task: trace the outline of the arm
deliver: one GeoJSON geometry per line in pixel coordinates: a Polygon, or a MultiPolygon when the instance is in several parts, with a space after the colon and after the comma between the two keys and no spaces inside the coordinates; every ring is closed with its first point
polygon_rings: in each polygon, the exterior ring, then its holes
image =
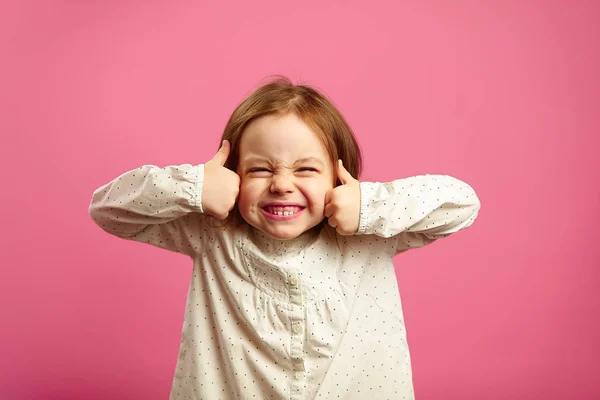
{"type": "Polygon", "coordinates": [[[96,224],[108,233],[126,239],[152,244],[162,248],[190,255],[196,251],[199,243],[199,224],[203,221],[202,192],[204,177],[204,165],[195,165],[186,164],[178,166],[171,166],[160,168],[149,164],[123,174],[109,183],[100,187],[94,192],[89,209],[89,214],[96,224]]]}
{"type": "Polygon", "coordinates": [[[478,197],[469,185],[455,178],[444,175],[425,175],[396,180],[388,183],[360,182],[361,200],[359,226],[357,234],[371,234],[388,238],[393,237],[396,245],[396,253],[412,248],[420,247],[470,226],[478,215],[480,204],[478,197]]]}

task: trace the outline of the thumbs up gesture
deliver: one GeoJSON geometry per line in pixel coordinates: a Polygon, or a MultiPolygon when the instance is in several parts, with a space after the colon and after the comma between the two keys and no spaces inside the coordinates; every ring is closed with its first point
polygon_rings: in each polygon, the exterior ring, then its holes
{"type": "Polygon", "coordinates": [[[236,202],[239,193],[240,177],[234,172],[228,169],[224,166],[230,153],[230,143],[226,140],[224,140],[221,147],[211,160],[205,163],[204,170],[204,181],[202,191],[202,206],[205,213],[212,216],[217,219],[222,220],[226,219],[233,208],[236,202]]]}
{"type": "Polygon", "coordinates": [[[353,235],[358,231],[360,214],[360,184],[358,180],[354,179],[348,171],[344,167],[340,159],[338,163],[337,175],[341,185],[330,190],[325,197],[325,203],[324,216],[328,218],[329,225],[336,229],[336,232],[342,235],[353,235]]]}

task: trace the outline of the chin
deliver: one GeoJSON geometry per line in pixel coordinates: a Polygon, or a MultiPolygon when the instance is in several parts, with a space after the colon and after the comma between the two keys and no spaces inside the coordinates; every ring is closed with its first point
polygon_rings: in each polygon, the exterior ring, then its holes
{"type": "Polygon", "coordinates": [[[272,222],[259,216],[258,218],[254,215],[245,215],[243,212],[242,218],[250,225],[263,233],[272,239],[282,241],[294,239],[309,231],[320,224],[322,220],[315,221],[314,219],[302,221],[298,219],[295,223],[287,224],[280,224],[272,222]]]}

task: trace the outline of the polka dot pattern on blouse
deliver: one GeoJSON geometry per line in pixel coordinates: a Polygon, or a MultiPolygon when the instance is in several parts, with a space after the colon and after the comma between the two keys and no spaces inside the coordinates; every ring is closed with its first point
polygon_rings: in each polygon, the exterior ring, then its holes
{"type": "Polygon", "coordinates": [[[328,227],[310,231],[291,241],[275,241],[247,225],[223,226],[202,213],[203,165],[184,165],[163,167],[146,165],[124,174],[94,191],[89,211],[96,224],[109,234],[189,255],[194,265],[187,301],[178,358],[170,399],[346,399],[414,399],[410,356],[392,257],[401,252],[428,244],[471,225],[479,212],[479,200],[470,186],[452,177],[440,175],[424,175],[383,183],[361,182],[361,208],[359,232],[353,236],[340,236],[328,227]]]}

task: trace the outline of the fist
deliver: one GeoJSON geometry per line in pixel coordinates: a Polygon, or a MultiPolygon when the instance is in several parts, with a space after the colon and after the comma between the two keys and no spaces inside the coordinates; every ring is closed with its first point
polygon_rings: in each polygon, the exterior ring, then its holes
{"type": "Polygon", "coordinates": [[[224,166],[230,153],[230,143],[224,139],[221,147],[211,160],[205,163],[204,170],[204,182],[202,192],[202,204],[204,212],[219,220],[225,220],[233,208],[236,202],[239,193],[240,177],[234,172],[228,169],[224,166]]]}
{"type": "Polygon", "coordinates": [[[324,215],[328,220],[329,225],[336,229],[336,232],[342,235],[353,235],[358,231],[360,214],[360,184],[358,180],[354,179],[348,171],[344,167],[340,159],[338,162],[337,176],[342,184],[332,189],[326,194],[325,203],[324,215]]]}

